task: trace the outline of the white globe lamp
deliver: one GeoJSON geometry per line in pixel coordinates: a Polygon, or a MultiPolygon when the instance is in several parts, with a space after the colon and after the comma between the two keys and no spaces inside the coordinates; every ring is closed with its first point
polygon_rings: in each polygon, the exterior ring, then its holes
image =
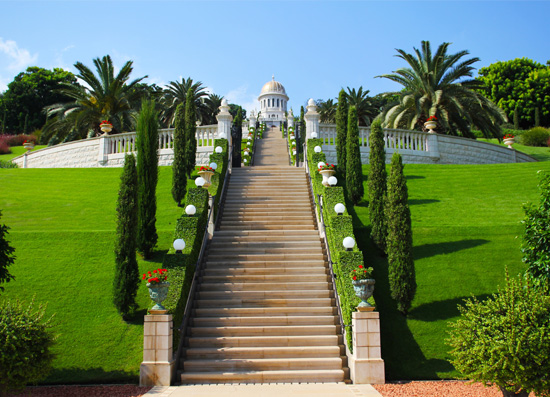
{"type": "Polygon", "coordinates": [[[355,244],[355,240],[351,237],[347,237],[343,239],[343,244],[344,248],[348,251],[350,251],[354,248],[355,244]]]}

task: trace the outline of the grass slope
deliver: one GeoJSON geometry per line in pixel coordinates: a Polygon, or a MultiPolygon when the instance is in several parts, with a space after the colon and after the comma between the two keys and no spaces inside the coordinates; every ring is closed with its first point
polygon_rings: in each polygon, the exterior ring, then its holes
{"type": "MultiPolygon", "coordinates": [[[[12,159],[23,154],[27,151],[23,146],[12,146],[11,148],[10,146],[11,152],[12,153],[0,155],[0,160],[7,161],[12,159]]],[[[32,151],[31,149],[31,152],[37,150],[47,147],[47,145],[36,145],[32,151]]]]}
{"type": "MultiPolygon", "coordinates": [[[[112,280],[114,273],[114,246],[116,223],[116,203],[122,168],[106,169],[0,169],[0,208],[3,213],[1,222],[11,228],[8,237],[16,251],[17,260],[9,270],[17,279],[5,285],[6,290],[0,299],[17,298],[27,301],[35,296],[37,302],[47,302],[49,315],[54,313],[58,340],[54,350],[57,356],[54,362],[54,370],[45,383],[65,383],[116,382],[137,379],[142,355],[143,315],[150,302],[145,285],[140,285],[138,299],[140,314],[135,322],[123,322],[112,304],[112,280]]],[[[171,245],[175,222],[182,210],[175,205],[170,194],[172,175],[171,167],[160,167],[157,194],[157,228],[159,236],[159,250],[151,262],[139,261],[140,273],[160,266],[164,253],[171,245]]]]}
{"type": "MultiPolygon", "coordinates": [[[[473,295],[482,299],[495,292],[498,285],[503,283],[505,266],[513,275],[523,271],[520,248],[521,239],[516,239],[522,232],[520,222],[524,216],[522,204],[528,201],[538,202],[537,171],[543,169],[550,172],[550,162],[536,163],[488,165],[405,165],[413,227],[414,253],[418,289],[408,319],[398,313],[390,295],[388,282],[387,261],[370,242],[367,203],[362,201],[355,209],[355,226],[359,228],[358,245],[363,250],[366,264],[374,266],[376,282],[375,297],[381,319],[382,349],[387,379],[429,379],[458,377],[458,374],[447,360],[449,348],[445,344],[449,322],[458,318],[457,305],[473,295]]],[[[364,166],[365,190],[368,166],[364,166]]]]}

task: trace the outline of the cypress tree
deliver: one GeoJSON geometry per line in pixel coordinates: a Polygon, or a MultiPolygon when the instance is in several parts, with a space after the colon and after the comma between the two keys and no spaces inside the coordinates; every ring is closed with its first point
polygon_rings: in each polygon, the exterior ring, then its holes
{"type": "Polygon", "coordinates": [[[301,139],[305,139],[306,130],[304,112],[304,108],[305,107],[301,106],[299,124],[300,122],[300,136],[303,138],[301,139]]]}
{"type": "Polygon", "coordinates": [[[133,155],[126,155],[125,160],[118,197],[117,208],[117,239],[115,245],[115,257],[116,263],[115,272],[115,276],[113,284],[113,301],[118,311],[124,318],[136,308],[136,304],[135,299],[139,284],[139,277],[138,266],[136,258],[136,245],[138,221],[137,211],[138,199],[138,182],[135,158],[133,155]]]}
{"type": "Polygon", "coordinates": [[[158,119],[154,101],[143,100],[141,110],[137,120],[137,140],[136,144],[137,148],[138,199],[138,229],[137,248],[146,260],[151,257],[153,249],[156,245],[158,238],[156,230],[156,189],[158,178],[158,119]]]}
{"type": "Polygon", "coordinates": [[[346,177],[346,186],[349,199],[356,205],[362,199],[364,192],[362,177],[362,170],[359,143],[359,133],[357,113],[355,107],[351,106],[349,109],[348,120],[347,146],[346,150],[347,156],[346,162],[347,166],[346,177]]]}
{"type": "Polygon", "coordinates": [[[187,175],[189,178],[195,167],[197,145],[196,136],[196,109],[193,94],[193,90],[189,89],[187,92],[185,107],[185,137],[186,143],[185,147],[186,169],[187,175]]]}
{"type": "Polygon", "coordinates": [[[513,113],[513,120],[514,128],[515,130],[519,130],[519,112],[517,104],[516,106],[513,113]]]}
{"type": "Polygon", "coordinates": [[[386,252],[386,239],[387,231],[384,213],[384,203],[386,198],[387,182],[387,176],[385,164],[385,155],[384,137],[380,119],[372,123],[369,142],[370,148],[369,158],[370,170],[368,178],[369,206],[369,215],[372,227],[371,232],[371,237],[376,245],[383,251],[386,252]]]}
{"type": "Polygon", "coordinates": [[[416,290],[415,271],[412,248],[413,250],[411,218],[408,202],[408,192],[401,156],[397,151],[392,157],[391,169],[388,184],[386,207],[387,225],[388,232],[387,237],[387,244],[391,297],[397,301],[398,310],[406,315],[411,306],[416,290]]]}
{"type": "MultiPolygon", "coordinates": [[[[14,254],[15,250],[9,243],[6,238],[9,228],[8,226],[0,224],[0,284],[7,282],[15,278],[8,272],[8,267],[13,264],[15,260],[15,256],[14,254]]],[[[5,290],[0,285],[0,292],[5,290]]],[[[0,219],[2,215],[0,210],[0,219]]]]}
{"type": "Polygon", "coordinates": [[[185,107],[183,104],[179,104],[176,109],[174,136],[174,160],[172,165],[173,171],[172,196],[179,207],[185,196],[187,185],[187,177],[186,172],[187,160],[185,156],[186,143],[185,130],[185,107]]]}
{"type": "Polygon", "coordinates": [[[347,125],[348,115],[348,106],[346,94],[343,88],[341,90],[338,99],[338,103],[336,113],[336,143],[337,161],[338,169],[344,180],[346,176],[346,158],[347,160],[346,149],[347,145],[346,140],[348,129],[347,125]]]}

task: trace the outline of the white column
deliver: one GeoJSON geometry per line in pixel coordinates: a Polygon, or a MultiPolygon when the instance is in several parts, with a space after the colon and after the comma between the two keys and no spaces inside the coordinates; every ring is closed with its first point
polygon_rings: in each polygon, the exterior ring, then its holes
{"type": "Polygon", "coordinates": [[[220,108],[219,106],[220,111],[216,117],[218,121],[218,137],[222,133],[226,134],[230,148],[232,146],[231,127],[231,123],[233,119],[232,115],[229,112],[229,108],[227,100],[224,98],[222,101],[220,108]]]}
{"type": "Polygon", "coordinates": [[[255,112],[253,111],[250,112],[249,121],[249,129],[250,127],[255,128],[256,126],[257,118],[255,112]]]}
{"type": "Polygon", "coordinates": [[[107,146],[109,141],[109,137],[106,133],[102,135],[101,134],[99,141],[99,145],[98,162],[101,166],[106,164],[107,162],[108,147],[107,146]]]}
{"type": "Polygon", "coordinates": [[[304,116],[306,123],[306,140],[311,139],[311,133],[315,131],[319,135],[319,127],[320,115],[316,109],[315,101],[311,98],[308,102],[307,108],[307,112],[304,116]]]}
{"type": "Polygon", "coordinates": [[[144,340],[143,361],[140,367],[140,386],[170,386],[172,375],[172,371],[175,370],[175,361],[173,358],[173,323],[172,315],[146,315],[144,319],[144,340]]]}
{"type": "Polygon", "coordinates": [[[374,311],[362,312],[352,312],[353,346],[353,354],[350,360],[350,376],[355,384],[385,384],[385,373],[384,362],[381,357],[380,326],[379,313],[374,311]]]}
{"type": "Polygon", "coordinates": [[[288,114],[287,123],[287,128],[294,127],[294,117],[292,108],[288,114]]]}

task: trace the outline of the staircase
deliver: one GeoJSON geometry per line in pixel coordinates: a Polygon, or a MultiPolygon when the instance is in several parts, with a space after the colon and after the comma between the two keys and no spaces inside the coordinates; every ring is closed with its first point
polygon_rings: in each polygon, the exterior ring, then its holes
{"type": "Polygon", "coordinates": [[[254,167],[234,168],[229,183],[220,229],[216,231],[207,252],[204,269],[196,297],[185,359],[180,373],[182,384],[224,383],[317,382],[343,382],[347,377],[346,358],[335,305],[334,293],[329,279],[325,253],[316,227],[306,174],[303,169],[283,165],[288,162],[286,143],[280,136],[280,131],[270,130],[264,139],[258,141],[254,167]]]}

